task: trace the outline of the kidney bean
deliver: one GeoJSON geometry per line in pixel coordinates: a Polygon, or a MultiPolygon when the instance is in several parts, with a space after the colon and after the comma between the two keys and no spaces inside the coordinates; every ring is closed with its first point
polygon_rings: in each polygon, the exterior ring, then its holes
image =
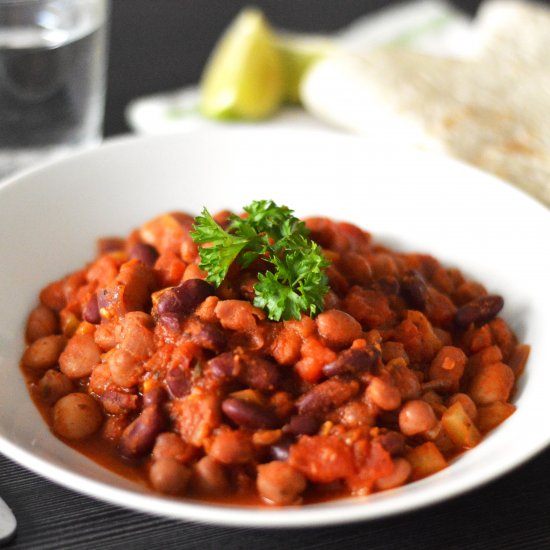
{"type": "Polygon", "coordinates": [[[392,456],[402,454],[405,450],[405,438],[401,433],[393,431],[389,431],[389,432],[379,435],[378,438],[379,441],[386,451],[392,456]]]}
{"type": "Polygon", "coordinates": [[[411,307],[416,310],[423,311],[426,305],[428,287],[422,275],[417,270],[408,270],[403,276],[401,283],[401,291],[403,296],[411,307]]]}
{"type": "Polygon", "coordinates": [[[99,309],[97,294],[93,294],[85,305],[82,310],[82,316],[83,320],[92,324],[99,324],[101,320],[99,309]]]}
{"type": "Polygon", "coordinates": [[[172,495],[178,495],[184,493],[187,487],[191,474],[191,470],[183,464],[172,458],[161,458],[152,463],[149,473],[149,478],[154,489],[162,493],[172,495]]]}
{"type": "Polygon", "coordinates": [[[346,381],[335,378],[321,383],[312,388],[300,397],[296,403],[300,414],[318,415],[343,404],[346,402],[359,391],[359,385],[356,380],[346,381]]]}
{"type": "Polygon", "coordinates": [[[164,429],[166,418],[158,406],[148,406],[141,413],[123,432],[119,442],[119,451],[121,455],[127,458],[137,458],[145,456],[150,452],[154,445],[157,435],[164,429]]]}
{"type": "Polygon", "coordinates": [[[154,387],[143,392],[142,400],[144,408],[148,407],[152,405],[162,405],[166,401],[168,397],[166,391],[162,386],[159,385],[154,387]]]}
{"type": "Polygon", "coordinates": [[[284,434],[277,442],[270,446],[269,450],[271,458],[275,460],[284,461],[288,460],[291,446],[295,441],[295,437],[294,437],[289,434],[284,434]]]}
{"type": "Polygon", "coordinates": [[[274,389],[278,386],[280,378],[278,365],[270,360],[252,355],[244,354],[240,356],[242,363],[242,367],[238,377],[241,382],[255,389],[266,391],[270,391],[274,389]]]}
{"type": "Polygon", "coordinates": [[[130,249],[129,254],[129,259],[136,259],[141,262],[147,266],[152,268],[159,256],[157,250],[152,246],[147,244],[141,243],[137,243],[130,249]]]}
{"type": "Polygon", "coordinates": [[[158,323],[162,325],[166,329],[173,332],[180,333],[180,321],[178,315],[171,313],[166,313],[161,315],[160,315],[158,319],[158,323]]]}
{"type": "Polygon", "coordinates": [[[479,326],[484,324],[496,317],[503,307],[505,303],[501,295],[489,295],[477,298],[464,305],[458,309],[455,315],[455,324],[461,328],[465,328],[473,323],[479,326]]]}
{"type": "Polygon", "coordinates": [[[43,305],[39,305],[30,314],[27,322],[26,337],[29,342],[33,342],[39,338],[52,335],[56,333],[58,329],[58,320],[55,312],[49,308],[43,305]]]}
{"type": "Polygon", "coordinates": [[[305,414],[301,414],[299,415],[294,415],[283,429],[286,432],[296,435],[315,435],[318,431],[321,423],[318,419],[311,415],[305,414]]]}
{"type": "Polygon", "coordinates": [[[377,280],[377,286],[386,294],[391,296],[395,296],[399,294],[401,287],[399,281],[396,277],[388,275],[381,277],[377,280]]]}
{"type": "Polygon", "coordinates": [[[214,295],[214,288],[204,280],[198,279],[188,279],[178,286],[169,289],[163,292],[160,296],[157,305],[157,310],[160,316],[167,313],[172,313],[182,317],[190,313],[205,299],[209,296],[214,295]]]}
{"type": "Polygon", "coordinates": [[[222,350],[225,347],[227,340],[225,333],[216,325],[202,322],[197,319],[192,319],[191,322],[186,323],[183,329],[184,334],[194,343],[200,347],[211,351],[218,352],[222,350]]]}
{"type": "Polygon", "coordinates": [[[184,397],[190,393],[192,386],[192,374],[190,370],[185,370],[178,366],[170,368],[166,375],[166,383],[172,395],[177,398],[184,397]]]}
{"type": "Polygon", "coordinates": [[[222,409],[226,416],[232,420],[236,424],[242,427],[253,429],[272,429],[276,428],[280,425],[280,421],[273,411],[269,408],[265,407],[253,402],[249,402],[230,397],[222,401],[222,409]]]}
{"type": "Polygon", "coordinates": [[[350,373],[354,373],[370,369],[375,366],[381,352],[379,346],[373,346],[366,348],[350,349],[340,353],[334,361],[325,365],[322,369],[323,374],[328,377],[350,373]]]}
{"type": "Polygon", "coordinates": [[[240,371],[240,363],[235,355],[231,352],[225,352],[215,357],[208,362],[208,365],[213,376],[224,379],[235,377],[240,371]]]}

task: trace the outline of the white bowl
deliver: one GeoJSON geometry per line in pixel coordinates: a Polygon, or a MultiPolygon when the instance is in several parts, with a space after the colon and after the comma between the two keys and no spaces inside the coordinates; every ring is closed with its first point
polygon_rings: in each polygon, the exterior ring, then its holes
{"type": "Polygon", "coordinates": [[[1,451],[22,465],[65,486],[114,503],[147,512],[191,520],[246,526],[302,526],[325,525],[384,516],[431,504],[484,483],[522,463],[550,442],[550,432],[546,427],[550,381],[550,337],[550,295],[548,291],[550,214],[542,205],[495,178],[454,161],[415,152],[380,151],[365,147],[361,139],[322,132],[311,132],[288,129],[222,129],[143,139],[118,139],[98,149],[20,175],[0,187],[0,447],[1,451]],[[213,211],[227,207],[235,209],[262,197],[293,206],[299,215],[321,214],[353,222],[374,233],[375,237],[403,250],[429,252],[449,265],[457,266],[506,298],[503,314],[522,340],[532,345],[532,354],[516,395],[517,412],[474,449],[461,456],[449,468],[429,478],[392,491],[365,498],[353,498],[291,509],[251,508],[202,504],[160,496],[105,470],[53,437],[29,397],[19,367],[26,316],[37,300],[37,293],[46,283],[78,268],[93,257],[95,237],[124,234],[154,215],[177,208],[197,214],[205,204],[213,211]]]}

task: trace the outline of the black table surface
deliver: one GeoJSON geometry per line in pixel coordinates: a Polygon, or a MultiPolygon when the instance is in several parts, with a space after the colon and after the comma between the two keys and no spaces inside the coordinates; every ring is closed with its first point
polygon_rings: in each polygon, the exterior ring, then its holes
{"type": "MultiPolygon", "coordinates": [[[[483,487],[435,506],[386,519],[327,528],[284,530],[267,530],[215,527],[154,517],[109,505],[58,486],[26,470],[0,454],[0,493],[18,518],[17,536],[7,547],[15,549],[116,548],[227,548],[337,548],[402,549],[407,548],[438,549],[550,549],[550,450],[546,450],[513,472],[483,487]]],[[[239,0],[113,0],[109,76],[105,122],[105,136],[128,132],[123,115],[124,106],[134,97],[176,88],[196,82],[213,44],[224,27],[246,2],[239,0]]],[[[392,3],[380,0],[270,0],[257,3],[277,27],[313,32],[337,30],[361,15],[392,3]]],[[[476,9],[478,1],[455,2],[471,14],[476,9]]],[[[535,429],[549,429],[542,421],[535,429]]]]}

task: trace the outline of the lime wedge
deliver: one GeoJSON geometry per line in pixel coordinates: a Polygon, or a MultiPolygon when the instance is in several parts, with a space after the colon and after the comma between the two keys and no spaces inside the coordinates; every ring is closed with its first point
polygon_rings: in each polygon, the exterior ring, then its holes
{"type": "Polygon", "coordinates": [[[277,110],[282,100],[284,89],[284,76],[280,54],[275,45],[275,39],[269,26],[261,11],[253,8],[247,8],[240,13],[225,32],[213,51],[203,74],[201,85],[201,111],[206,116],[218,119],[244,119],[253,120],[267,117],[277,110]]]}
{"type": "Polygon", "coordinates": [[[335,50],[334,42],[328,38],[320,35],[315,35],[284,33],[280,33],[276,35],[276,46],[281,58],[285,81],[284,88],[284,100],[289,103],[297,104],[301,103],[300,92],[300,87],[303,77],[312,64],[335,50]]]}

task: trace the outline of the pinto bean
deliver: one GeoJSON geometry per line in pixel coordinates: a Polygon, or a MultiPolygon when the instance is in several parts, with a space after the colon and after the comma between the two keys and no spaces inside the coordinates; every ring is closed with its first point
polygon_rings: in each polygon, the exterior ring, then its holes
{"type": "Polygon", "coordinates": [[[366,397],[383,410],[389,411],[397,409],[401,404],[401,395],[397,387],[390,383],[379,377],[373,377],[366,390],[366,397]]]}
{"type": "Polygon", "coordinates": [[[100,408],[98,404],[91,396],[81,393],[70,393],[57,401],[53,411],[53,428],[56,433],[68,439],[84,439],[97,432],[103,421],[103,416],[100,408]]]}
{"type": "Polygon", "coordinates": [[[152,268],[159,256],[159,254],[156,249],[152,246],[147,244],[141,243],[137,243],[129,250],[129,259],[136,259],[141,262],[147,266],[152,268]]]}
{"type": "Polygon", "coordinates": [[[402,408],[399,415],[399,425],[401,432],[407,436],[411,436],[425,432],[433,428],[437,425],[437,419],[432,408],[427,402],[420,400],[413,400],[406,403],[402,408]]]}
{"type": "Polygon", "coordinates": [[[403,276],[401,283],[401,290],[403,295],[407,302],[413,309],[421,311],[425,309],[427,300],[428,288],[422,275],[417,270],[408,270],[403,276]]]}
{"type": "Polygon", "coordinates": [[[157,303],[157,310],[160,315],[168,313],[172,313],[182,317],[189,314],[209,296],[214,295],[214,289],[210,284],[203,280],[199,279],[188,279],[176,287],[168,289],[161,294],[157,303]]]}
{"type": "Polygon", "coordinates": [[[58,329],[58,320],[55,312],[49,308],[43,305],[39,305],[30,314],[27,322],[26,337],[29,342],[33,342],[43,337],[52,335],[56,333],[58,329]]]}
{"type": "Polygon", "coordinates": [[[65,337],[60,335],[51,335],[39,338],[32,343],[26,350],[22,358],[23,365],[32,369],[43,370],[47,369],[56,365],[65,346],[67,341],[65,337]]]}
{"type": "Polygon", "coordinates": [[[186,442],[178,435],[172,432],[166,432],[160,434],[157,438],[152,453],[152,457],[156,460],[169,458],[184,463],[191,459],[194,454],[195,454],[196,448],[186,442]]]}
{"type": "Polygon", "coordinates": [[[254,448],[250,436],[244,432],[238,431],[223,431],[215,435],[208,451],[208,455],[222,464],[245,464],[251,461],[254,457],[254,448]]]}
{"type": "Polygon", "coordinates": [[[226,494],[229,489],[229,481],[224,466],[209,456],[205,456],[194,465],[192,469],[193,473],[192,480],[193,487],[199,494],[214,495],[226,494]]]}
{"type": "Polygon", "coordinates": [[[222,410],[233,422],[239,426],[251,429],[271,429],[276,428],[280,425],[280,421],[272,409],[260,405],[256,403],[229,397],[222,402],[222,410]]]}
{"type": "Polygon", "coordinates": [[[307,483],[304,475],[291,466],[286,462],[274,461],[269,463],[258,466],[257,487],[259,495],[270,504],[279,505],[289,505],[295,503],[299,500],[301,493],[305,490],[307,483]]]}
{"type": "Polygon", "coordinates": [[[489,295],[477,298],[469,302],[458,309],[455,315],[455,324],[461,328],[465,328],[473,323],[479,326],[490,321],[495,318],[502,309],[504,305],[504,301],[501,295],[489,295]]]}
{"type": "Polygon", "coordinates": [[[155,442],[157,436],[164,428],[166,419],[159,407],[154,405],[146,408],[140,414],[124,431],[119,442],[119,451],[121,455],[127,458],[137,458],[145,456],[151,451],[155,442]]]}
{"type": "Polygon", "coordinates": [[[350,315],[342,311],[336,309],[332,309],[319,314],[316,319],[317,329],[320,335],[329,345],[337,348],[341,348],[349,346],[356,339],[362,334],[362,326],[350,315]]]}
{"type": "Polygon", "coordinates": [[[48,404],[52,405],[58,401],[62,397],[71,393],[74,389],[72,382],[65,374],[53,369],[48,369],[39,382],[38,387],[41,399],[48,404]]]}
{"type": "Polygon", "coordinates": [[[138,384],[142,373],[144,369],[143,365],[130,353],[123,349],[115,349],[109,356],[108,363],[112,379],[115,384],[124,388],[130,388],[138,384]]]}
{"type": "Polygon", "coordinates": [[[101,402],[104,408],[108,413],[120,415],[137,409],[138,403],[138,399],[137,395],[117,390],[109,387],[100,397],[101,402]]]}
{"type": "Polygon", "coordinates": [[[324,413],[345,403],[358,392],[359,388],[358,382],[354,380],[350,381],[345,381],[337,378],[333,378],[315,386],[299,398],[296,404],[300,414],[318,415],[324,413]]]}
{"type": "Polygon", "coordinates": [[[180,462],[172,458],[161,458],[152,463],[149,473],[149,477],[151,484],[155,490],[165,494],[174,495],[179,495],[184,493],[187,487],[191,474],[191,470],[180,462]]]}
{"type": "Polygon", "coordinates": [[[409,462],[403,458],[396,458],[394,461],[394,469],[392,473],[376,480],[375,484],[376,490],[382,491],[398,487],[406,483],[412,472],[412,468],[409,462]]]}
{"type": "Polygon", "coordinates": [[[510,396],[515,380],[512,369],[504,363],[494,363],[480,367],[480,368],[470,383],[469,394],[477,405],[486,405],[498,401],[507,401],[510,396]]]}
{"type": "Polygon", "coordinates": [[[93,335],[89,334],[76,335],[71,338],[59,358],[60,370],[70,378],[81,378],[90,374],[95,366],[100,362],[101,356],[101,352],[98,346],[95,342],[93,335]]]}
{"type": "Polygon", "coordinates": [[[376,364],[380,355],[380,348],[377,346],[371,346],[366,348],[349,349],[340,353],[334,361],[325,365],[322,370],[324,375],[330,377],[338,375],[342,375],[348,373],[355,373],[372,369],[376,364]]]}

